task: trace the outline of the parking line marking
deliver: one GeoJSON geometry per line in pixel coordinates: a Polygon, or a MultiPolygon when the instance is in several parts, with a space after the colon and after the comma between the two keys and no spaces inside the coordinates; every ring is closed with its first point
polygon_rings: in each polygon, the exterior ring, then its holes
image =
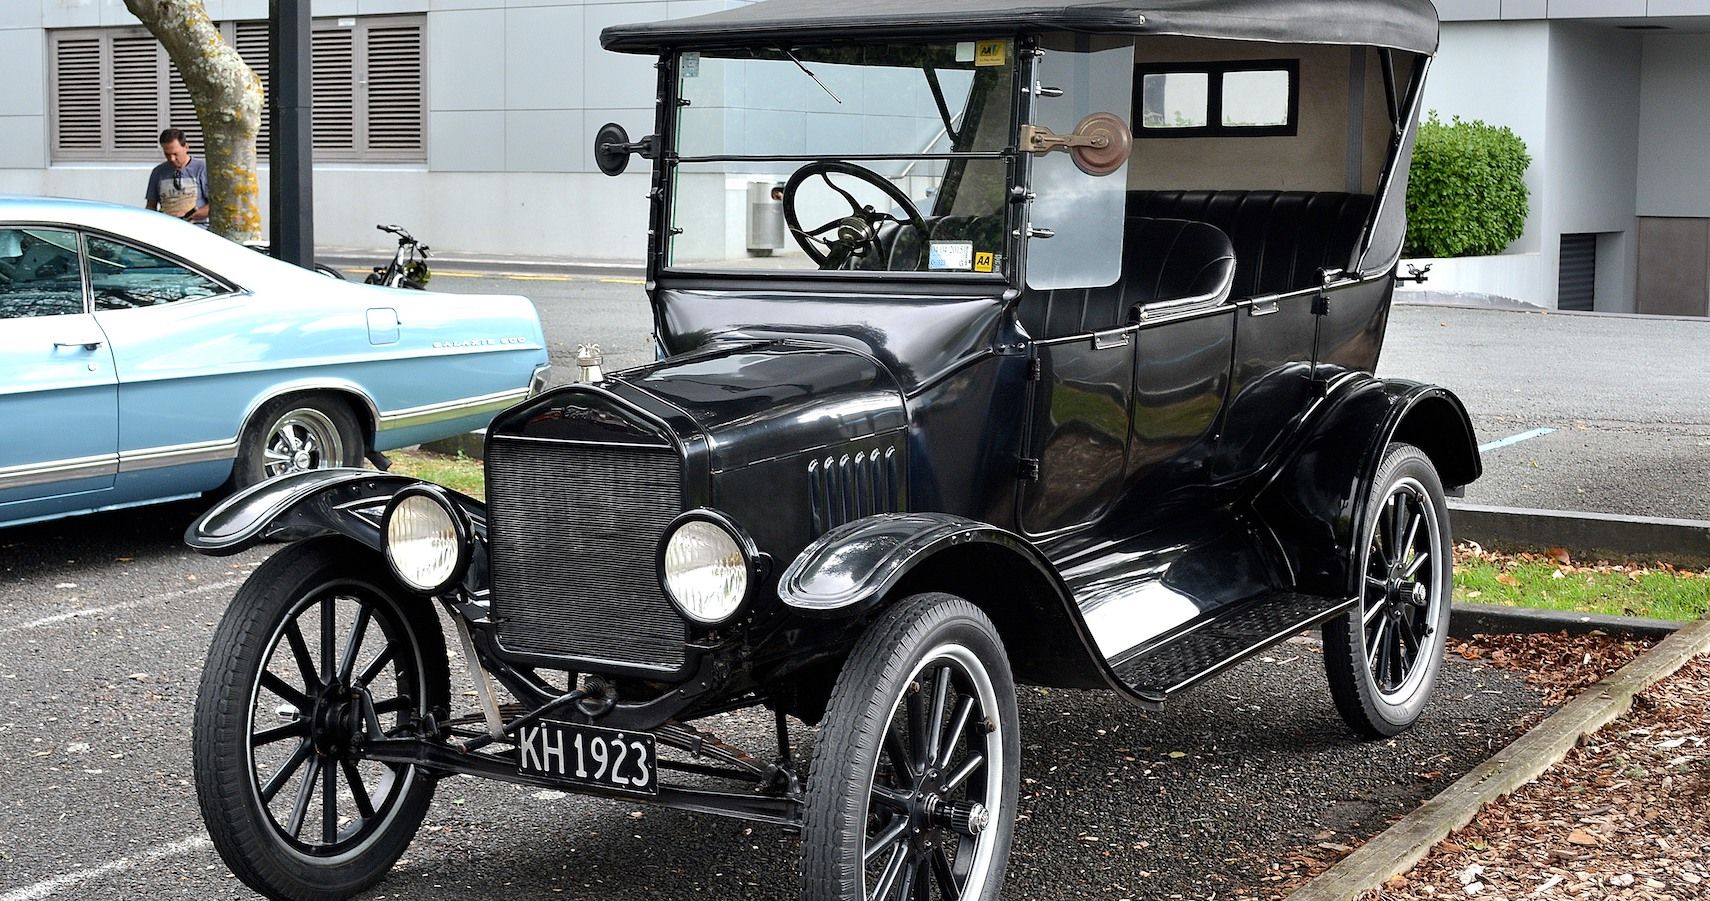
{"type": "Polygon", "coordinates": [[[622,277],[603,277],[598,279],[599,283],[610,284],[635,285],[646,285],[646,280],[642,278],[622,277]]]}
{"type": "Polygon", "coordinates": [[[1482,453],[1509,446],[1530,439],[1554,433],[1557,429],[1546,427],[1542,427],[1513,435],[1478,446],[1478,450],[1482,453]]]}
{"type": "MultiPolygon", "coordinates": [[[[244,579],[230,579],[102,607],[86,608],[69,611],[21,623],[0,627],[0,633],[29,631],[39,628],[79,618],[115,612],[233,587],[243,584],[244,579]]],[[[0,901],[10,901],[10,896],[0,897],[0,901]]]]}
{"type": "Polygon", "coordinates": [[[120,858],[95,867],[58,875],[29,886],[14,890],[0,896],[0,901],[38,901],[66,888],[95,880],[114,872],[212,846],[210,839],[204,835],[197,835],[151,849],[138,855],[120,858]]]}

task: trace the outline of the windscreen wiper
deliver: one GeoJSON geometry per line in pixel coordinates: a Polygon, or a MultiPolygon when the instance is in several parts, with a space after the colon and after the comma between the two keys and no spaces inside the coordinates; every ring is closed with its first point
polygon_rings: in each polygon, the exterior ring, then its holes
{"type": "Polygon", "coordinates": [[[793,54],[789,49],[780,46],[779,50],[793,62],[831,97],[835,101],[841,106],[844,102],[793,54]]]}

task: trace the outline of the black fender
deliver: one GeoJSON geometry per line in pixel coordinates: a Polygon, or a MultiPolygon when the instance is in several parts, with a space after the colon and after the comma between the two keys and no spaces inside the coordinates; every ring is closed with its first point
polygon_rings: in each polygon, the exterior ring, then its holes
{"type": "MultiPolygon", "coordinates": [[[[192,523],[186,531],[185,543],[201,553],[213,556],[232,555],[264,541],[289,541],[325,535],[341,535],[376,551],[383,551],[382,519],[387,502],[401,489],[416,484],[432,484],[410,477],[354,468],[316,470],[279,476],[256,484],[227,498],[192,523]]],[[[484,503],[447,489],[441,489],[467,516],[476,537],[484,542],[486,518],[484,503]]]]}
{"type": "Polygon", "coordinates": [[[1359,373],[1331,384],[1328,395],[1303,424],[1292,450],[1255,498],[1254,507],[1275,535],[1292,570],[1298,590],[1339,598],[1354,597],[1359,591],[1359,537],[1365,533],[1364,502],[1369,495],[1386,447],[1395,441],[1416,445],[1431,459],[1446,489],[1452,490],[1470,483],[1482,475],[1482,464],[1471,420],[1459,398],[1443,387],[1404,380],[1385,380],[1359,373]]]}
{"type": "Polygon", "coordinates": [[[875,514],[835,528],[816,539],[784,568],[777,583],[777,597],[787,607],[806,617],[854,620],[877,611],[888,601],[921,591],[946,591],[961,596],[988,612],[1004,640],[1017,676],[1029,682],[1066,687],[1125,689],[1111,673],[1086,626],[1074,598],[1050,560],[1025,538],[996,526],[948,513],[875,514]]]}

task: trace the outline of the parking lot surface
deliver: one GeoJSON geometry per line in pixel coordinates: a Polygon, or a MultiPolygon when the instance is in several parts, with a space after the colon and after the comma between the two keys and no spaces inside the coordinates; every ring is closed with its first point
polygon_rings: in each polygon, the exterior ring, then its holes
{"type": "MultiPolygon", "coordinates": [[[[1024,796],[1007,894],[1021,899],[1224,897],[1263,890],[1301,854],[1325,856],[1372,833],[1505,743],[1541,699],[1513,675],[1452,658],[1432,709],[1414,732],[1389,742],[1359,743],[1346,732],[1330,704],[1315,642],[1298,640],[1217,678],[1162,713],[1142,713],[1109,694],[1023,689],[1024,796]]],[[[196,812],[189,762],[191,712],[209,635],[240,580],[267,551],[220,559],[196,556],[179,543],[183,528],[205,504],[190,502],[0,531],[0,783],[0,901],[52,898],[210,898],[246,896],[213,853],[196,812]]],[[[1710,417],[1704,355],[1710,324],[1399,307],[1393,315],[1382,372],[1450,384],[1467,400],[1483,442],[1550,427],[1555,430],[1487,452],[1487,477],[1468,494],[1475,501],[1680,516],[1710,515],[1710,417]]],[[[794,898],[796,839],[779,829],[460,778],[444,782],[421,836],[376,897],[794,898]]],[[[576,343],[601,342],[611,369],[651,359],[649,314],[634,280],[445,278],[436,289],[528,293],[541,308],[560,382],[573,377],[576,343]]],[[[711,727],[728,739],[771,750],[762,723],[737,713],[711,727]]]]}
{"type": "MultiPolygon", "coordinates": [[[[1263,887],[1274,863],[1370,834],[1510,739],[1517,721],[1540,704],[1535,692],[1507,673],[1452,659],[1433,708],[1415,731],[1397,740],[1364,744],[1346,733],[1328,699],[1316,644],[1298,640],[1212,681],[1162,713],[1142,713],[1107,693],[1022,690],[1024,796],[1008,895],[1034,899],[1229,897],[1233,889],[1263,887]]],[[[0,900],[246,897],[207,843],[196,809],[189,761],[192,708],[209,636],[237,584],[266,551],[214,559],[189,553],[177,540],[199,505],[177,504],[0,531],[0,748],[7,777],[0,781],[0,900]]],[[[406,898],[794,898],[796,839],[781,829],[459,778],[442,783],[427,823],[405,860],[374,896],[406,898]]],[[[764,722],[738,713],[712,724],[714,732],[770,753],[764,722]]]]}

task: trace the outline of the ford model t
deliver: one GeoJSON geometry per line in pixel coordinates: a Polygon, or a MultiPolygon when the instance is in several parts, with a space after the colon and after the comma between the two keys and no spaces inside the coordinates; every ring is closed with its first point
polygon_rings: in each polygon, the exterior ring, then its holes
{"type": "Polygon", "coordinates": [[[500,414],[485,437],[486,501],[379,471],[333,470],[283,476],[229,499],[191,528],[190,544],[213,555],[286,539],[239,591],[215,637],[196,714],[196,776],[203,814],[223,858],[248,885],[280,897],[342,897],[378,881],[411,841],[439,779],[457,773],[665,805],[800,830],[802,899],[991,899],[999,895],[1019,797],[1016,683],[1111,691],[1149,709],[1305,628],[1319,626],[1335,705],[1358,736],[1389,736],[1413,724],[1439,676],[1453,565],[1444,496],[1482,471],[1467,414],[1446,389],[1374,377],[1402,247],[1408,162],[1438,19],[1427,0],[1109,0],[1044,4],[1021,0],[773,0],[695,18],[606,29],[607,49],[657,56],[658,114],[649,137],[602,129],[593,156],[613,175],[638,156],[650,160],[648,275],[659,361],[547,392],[500,414]],[[740,748],[708,730],[708,716],[743,707],[775,714],[779,746],[740,748]],[[748,225],[776,212],[794,248],[753,256],[748,225]],[[462,651],[474,700],[454,705],[445,636],[462,651]],[[787,716],[819,727],[811,762],[790,752],[787,716]]]}

